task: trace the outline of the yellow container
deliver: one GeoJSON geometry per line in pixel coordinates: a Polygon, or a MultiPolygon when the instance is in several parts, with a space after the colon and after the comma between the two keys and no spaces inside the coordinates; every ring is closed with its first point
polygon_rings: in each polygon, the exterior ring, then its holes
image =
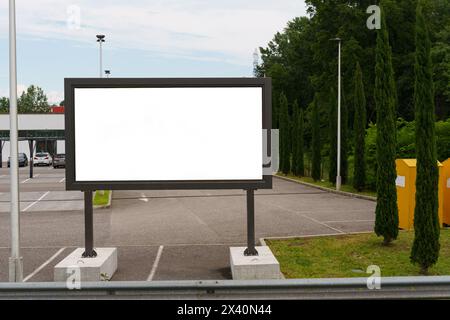
{"type": "Polygon", "coordinates": [[[444,188],[443,195],[443,223],[449,226],[450,226],[450,158],[448,159],[442,163],[443,165],[443,170],[442,174],[443,178],[443,190],[444,188]]]}
{"type": "MultiPolygon", "coordinates": [[[[397,200],[399,216],[399,228],[406,230],[410,230],[414,228],[414,218],[416,182],[416,159],[396,159],[397,177],[396,181],[397,193],[397,200]]],[[[439,172],[439,187],[438,191],[439,197],[438,196],[439,207],[438,212],[440,224],[441,226],[443,221],[444,179],[443,172],[444,166],[438,162],[439,172]]]]}

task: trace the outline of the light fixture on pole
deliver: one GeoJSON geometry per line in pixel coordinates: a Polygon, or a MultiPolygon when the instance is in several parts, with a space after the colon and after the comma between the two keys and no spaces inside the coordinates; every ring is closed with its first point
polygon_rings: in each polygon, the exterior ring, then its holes
{"type": "Polygon", "coordinates": [[[340,172],[341,166],[341,46],[342,38],[334,38],[329,41],[338,41],[338,117],[337,122],[338,120],[337,127],[337,167],[336,186],[336,190],[340,190],[342,181],[340,172]]]}
{"type": "Polygon", "coordinates": [[[100,59],[99,64],[99,68],[100,72],[99,73],[101,79],[103,76],[102,58],[102,45],[105,41],[105,35],[96,35],[97,39],[97,41],[99,44],[99,52],[100,50],[99,57],[100,59]]]}
{"type": "Polygon", "coordinates": [[[11,228],[11,255],[9,259],[9,282],[23,282],[23,271],[22,258],[20,255],[20,219],[19,196],[19,182],[18,159],[18,130],[17,107],[17,75],[16,52],[16,27],[15,0],[9,0],[9,64],[10,72],[9,76],[10,88],[9,113],[10,113],[10,194],[11,198],[10,203],[10,212],[11,218],[10,222],[11,228]]]}

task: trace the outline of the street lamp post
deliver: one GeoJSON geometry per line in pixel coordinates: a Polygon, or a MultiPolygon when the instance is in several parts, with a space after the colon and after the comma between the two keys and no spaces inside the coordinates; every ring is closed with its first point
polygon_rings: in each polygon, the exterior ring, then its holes
{"type": "MultiPolygon", "coordinates": [[[[105,41],[105,35],[96,35],[97,39],[97,41],[99,44],[99,77],[102,78],[103,78],[103,60],[102,49],[102,45],[105,41]]],[[[99,192],[103,195],[104,193],[103,189],[99,192]]],[[[108,78],[109,72],[108,74],[105,70],[105,75],[106,73],[108,78]]]]}
{"type": "Polygon", "coordinates": [[[342,38],[335,38],[329,40],[338,42],[338,117],[337,122],[338,120],[337,127],[337,167],[336,186],[336,190],[340,191],[342,182],[340,168],[341,170],[341,46],[342,38]]]}
{"type": "Polygon", "coordinates": [[[102,45],[105,41],[105,35],[96,35],[97,39],[97,41],[99,44],[99,60],[100,58],[99,65],[99,75],[101,79],[103,76],[102,58],[102,45]]]}
{"type": "Polygon", "coordinates": [[[11,221],[10,219],[11,231],[11,255],[9,259],[9,282],[23,282],[23,272],[22,257],[20,257],[20,226],[19,193],[18,151],[18,131],[17,108],[17,79],[16,56],[16,32],[15,9],[15,0],[9,0],[9,63],[10,99],[9,103],[10,123],[10,193],[11,197],[10,208],[11,221]]]}

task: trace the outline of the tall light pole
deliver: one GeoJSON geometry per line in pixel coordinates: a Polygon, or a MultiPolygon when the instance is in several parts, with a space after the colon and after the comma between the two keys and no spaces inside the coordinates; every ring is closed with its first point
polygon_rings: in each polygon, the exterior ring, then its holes
{"type": "Polygon", "coordinates": [[[336,186],[336,190],[340,190],[342,181],[340,172],[341,166],[341,46],[342,38],[335,38],[329,40],[338,42],[338,117],[337,122],[338,120],[337,127],[337,167],[336,186]]]}
{"type": "Polygon", "coordinates": [[[96,35],[97,39],[97,41],[99,44],[99,59],[100,57],[99,66],[99,75],[101,79],[103,76],[102,56],[102,45],[105,41],[105,35],[96,35]]]}
{"type": "MultiPolygon", "coordinates": [[[[102,49],[102,45],[105,41],[105,35],[103,35],[99,34],[101,35],[96,35],[97,39],[97,41],[99,44],[99,77],[102,78],[103,78],[103,62],[102,49]]],[[[104,193],[103,189],[102,191],[101,189],[100,194],[103,195],[104,193]]]]}
{"type": "Polygon", "coordinates": [[[10,123],[10,193],[11,197],[10,204],[10,210],[11,218],[10,222],[11,228],[11,255],[9,259],[9,282],[23,282],[23,269],[22,258],[20,255],[20,219],[19,196],[19,183],[18,160],[18,131],[17,108],[17,79],[16,56],[16,31],[15,8],[15,0],[9,0],[9,63],[10,73],[9,77],[10,83],[10,99],[9,103],[10,123]]]}

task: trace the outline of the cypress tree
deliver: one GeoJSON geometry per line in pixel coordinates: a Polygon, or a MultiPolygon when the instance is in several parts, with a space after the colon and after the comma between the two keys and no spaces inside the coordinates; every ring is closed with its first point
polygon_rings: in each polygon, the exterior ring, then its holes
{"type": "Polygon", "coordinates": [[[354,121],[354,142],[355,146],[354,153],[354,173],[353,186],[358,191],[362,191],[365,186],[365,172],[366,168],[365,157],[365,140],[366,118],[366,102],[361,68],[359,62],[357,62],[354,78],[354,108],[355,112],[354,121]]]}
{"type": "Polygon", "coordinates": [[[316,93],[313,101],[312,110],[312,174],[312,178],[316,181],[320,180],[321,176],[321,154],[320,131],[320,117],[318,107],[318,98],[316,93]]]}
{"type": "Polygon", "coordinates": [[[285,174],[288,174],[290,171],[290,145],[289,138],[290,128],[288,110],[288,102],[286,97],[284,93],[280,93],[280,101],[279,105],[280,105],[279,113],[280,147],[280,171],[285,174]]]}
{"type": "Polygon", "coordinates": [[[342,184],[346,184],[348,176],[348,137],[349,133],[348,124],[348,108],[346,96],[344,89],[342,92],[341,116],[341,180],[342,184]]]}
{"type": "Polygon", "coordinates": [[[297,120],[299,111],[298,110],[298,104],[297,100],[295,100],[292,107],[293,111],[292,128],[291,136],[292,140],[292,167],[291,165],[293,175],[297,176],[298,175],[297,171],[298,163],[298,137],[297,133],[298,129],[298,122],[297,120]]]}
{"type": "Polygon", "coordinates": [[[293,174],[297,176],[303,176],[304,174],[304,128],[303,111],[298,107],[298,103],[299,102],[295,101],[293,106],[294,110],[293,121],[294,125],[293,126],[293,145],[292,168],[293,174]]]}
{"type": "Polygon", "coordinates": [[[292,160],[294,144],[293,138],[294,140],[293,133],[295,123],[292,119],[291,114],[289,107],[289,103],[288,105],[288,111],[287,115],[289,131],[288,138],[287,136],[289,148],[288,151],[289,171],[290,172],[294,171],[293,170],[292,160]]]}
{"type": "Polygon", "coordinates": [[[275,91],[274,94],[272,105],[272,117],[273,127],[279,129],[280,129],[279,125],[279,121],[280,119],[278,109],[279,111],[279,106],[280,96],[275,94],[275,91]]]}
{"type": "Polygon", "coordinates": [[[303,109],[300,109],[299,111],[298,120],[297,118],[298,125],[297,129],[298,129],[297,133],[298,137],[297,144],[298,142],[297,151],[297,166],[296,170],[298,175],[303,177],[305,173],[304,168],[304,114],[303,109]]]}
{"type": "Polygon", "coordinates": [[[338,109],[335,90],[332,88],[330,92],[329,103],[328,107],[329,115],[329,147],[330,145],[329,154],[329,180],[332,184],[336,182],[337,170],[337,107],[338,109]]]}
{"type": "Polygon", "coordinates": [[[417,167],[414,221],[415,236],[411,254],[411,261],[419,265],[422,273],[426,274],[429,268],[437,262],[440,248],[439,239],[440,233],[438,213],[438,173],[435,133],[435,117],[434,94],[432,74],[432,65],[430,51],[430,39],[427,24],[423,12],[423,1],[418,2],[416,16],[416,46],[415,69],[415,93],[414,98],[415,106],[416,140],[417,167]]]}
{"type": "Polygon", "coordinates": [[[396,124],[395,120],[396,106],[396,91],[392,63],[392,56],[384,11],[382,9],[381,20],[381,29],[377,30],[376,53],[375,82],[375,90],[374,95],[377,113],[377,136],[376,143],[377,175],[376,179],[377,191],[377,199],[375,229],[375,233],[379,236],[383,236],[385,245],[390,244],[392,240],[396,239],[398,235],[398,215],[396,186],[395,182],[396,178],[396,167],[395,163],[396,153],[396,124]]]}

